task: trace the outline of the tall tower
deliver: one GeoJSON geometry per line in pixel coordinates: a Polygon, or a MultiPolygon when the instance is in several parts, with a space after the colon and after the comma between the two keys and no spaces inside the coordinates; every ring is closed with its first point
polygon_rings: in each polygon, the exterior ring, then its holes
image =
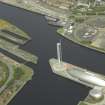
{"type": "Polygon", "coordinates": [[[61,40],[58,44],[57,42],[57,57],[60,64],[62,61],[62,46],[61,48],[62,44],[61,46],[61,40]]]}

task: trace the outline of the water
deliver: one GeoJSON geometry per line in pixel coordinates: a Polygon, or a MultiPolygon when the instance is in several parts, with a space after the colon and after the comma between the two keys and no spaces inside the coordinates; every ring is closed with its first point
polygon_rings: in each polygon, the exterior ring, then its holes
{"type": "MultiPolygon", "coordinates": [[[[77,105],[78,101],[84,99],[85,95],[86,97],[90,89],[86,87],[72,81],[63,78],[56,75],[52,73],[52,71],[48,62],[49,58],[56,57],[56,43],[61,39],[63,43],[62,42],[63,56],[63,60],[68,62],[79,66],[85,68],[87,68],[94,71],[94,72],[98,72],[104,74],[105,74],[105,54],[102,54],[86,48],[80,46],[59,36],[56,32],[57,27],[55,27],[48,25],[46,20],[41,16],[37,14],[32,13],[13,7],[7,6],[3,4],[0,4],[0,17],[5,19],[11,22],[24,30],[31,35],[32,39],[33,40],[29,42],[25,45],[20,48],[22,48],[32,53],[37,55],[39,57],[39,61],[37,65],[28,64],[34,69],[35,73],[33,80],[29,82],[19,94],[13,99],[9,105],[36,105],[77,105]]],[[[9,54],[6,55],[8,55],[15,59],[19,60],[15,57],[9,54]]]]}

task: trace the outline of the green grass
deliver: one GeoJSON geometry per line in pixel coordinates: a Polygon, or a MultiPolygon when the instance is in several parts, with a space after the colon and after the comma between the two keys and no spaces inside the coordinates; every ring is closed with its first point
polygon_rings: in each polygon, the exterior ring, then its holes
{"type": "Polygon", "coordinates": [[[89,105],[83,101],[82,101],[77,105],[89,105]]]}
{"type": "Polygon", "coordinates": [[[5,83],[7,79],[9,74],[8,73],[8,68],[6,64],[1,61],[0,62],[0,67],[2,67],[3,71],[5,74],[5,78],[2,78],[4,79],[0,82],[0,86],[1,86],[5,83]]]}
{"type": "Polygon", "coordinates": [[[64,34],[64,28],[60,28],[56,31],[60,34],[64,34]]]}
{"type": "Polygon", "coordinates": [[[33,74],[33,70],[29,67],[23,64],[21,64],[13,60],[8,57],[7,57],[4,55],[0,53],[0,58],[1,58],[0,62],[0,66],[4,68],[2,69],[9,71],[8,68],[7,64],[8,65],[11,65],[12,68],[11,68],[13,71],[13,77],[8,83],[6,86],[6,87],[0,94],[0,105],[7,105],[13,98],[22,88],[28,81],[32,79],[33,74]]]}
{"type": "Polygon", "coordinates": [[[22,68],[17,67],[15,70],[14,77],[14,79],[19,79],[23,74],[24,76],[24,70],[23,72],[22,68]]]}

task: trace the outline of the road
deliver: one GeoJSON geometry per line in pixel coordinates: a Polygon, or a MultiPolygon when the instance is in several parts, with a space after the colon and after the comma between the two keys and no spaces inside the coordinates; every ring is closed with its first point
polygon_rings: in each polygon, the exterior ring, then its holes
{"type": "Polygon", "coordinates": [[[6,82],[4,84],[0,89],[0,93],[6,88],[8,84],[13,78],[13,76],[14,72],[12,66],[8,64],[7,67],[8,65],[9,75],[6,82]]]}

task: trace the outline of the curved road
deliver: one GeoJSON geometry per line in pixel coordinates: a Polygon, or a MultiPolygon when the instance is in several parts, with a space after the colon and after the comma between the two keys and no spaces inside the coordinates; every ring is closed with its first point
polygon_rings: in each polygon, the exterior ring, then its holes
{"type": "Polygon", "coordinates": [[[13,69],[11,65],[7,64],[9,72],[9,76],[7,80],[4,84],[0,89],[0,93],[6,88],[10,80],[11,81],[13,79],[13,75],[14,73],[13,69]]]}

